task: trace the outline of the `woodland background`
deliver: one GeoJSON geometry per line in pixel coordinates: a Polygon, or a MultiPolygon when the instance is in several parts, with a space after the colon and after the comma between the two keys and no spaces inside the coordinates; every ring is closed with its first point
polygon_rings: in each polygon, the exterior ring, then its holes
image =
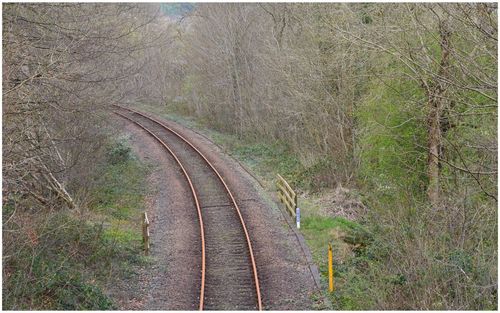
{"type": "Polygon", "coordinates": [[[340,186],[357,191],[367,209],[358,221],[365,231],[356,240],[361,246],[346,273],[350,287],[332,299],[339,309],[497,309],[497,178],[498,20],[496,3],[368,4],[331,3],[199,4],[140,5],[130,4],[67,4],[3,4],[3,206],[3,305],[4,309],[113,308],[113,301],[100,289],[124,266],[143,262],[132,250],[138,246],[139,235],[125,231],[134,218],[133,207],[142,201],[141,179],[148,170],[130,154],[130,150],[108,123],[111,104],[150,104],[180,115],[193,117],[211,129],[236,136],[240,141],[280,147],[275,159],[294,155],[293,169],[287,178],[304,192],[312,194],[340,186]],[[123,197],[128,187],[137,189],[133,199],[123,197]],[[116,259],[128,260],[117,265],[116,259]]]}

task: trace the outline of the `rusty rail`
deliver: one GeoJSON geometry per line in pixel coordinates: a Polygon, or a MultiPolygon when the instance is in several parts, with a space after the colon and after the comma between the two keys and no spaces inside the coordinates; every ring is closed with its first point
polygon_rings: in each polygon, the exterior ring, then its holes
{"type": "MultiPolygon", "coordinates": [[[[159,125],[163,128],[176,136],[192,148],[206,163],[216,175],[224,187],[235,208],[245,235],[251,261],[257,298],[257,304],[258,310],[262,310],[262,300],[256,263],[249,234],[240,209],[234,197],[224,179],[202,152],[180,134],[162,122],[141,112],[128,108],[117,105],[114,106],[139,115],[159,125]]],[[[140,123],[118,112],[113,112],[136,124],[146,131],[164,146],[174,158],[179,165],[190,186],[197,209],[200,223],[200,229],[202,236],[202,283],[200,289],[200,301],[199,310],[203,310],[205,283],[205,273],[206,269],[205,262],[205,246],[204,229],[200,205],[194,188],[190,178],[182,164],[173,151],[158,137],[140,123]]]]}
{"type": "Polygon", "coordinates": [[[190,177],[182,164],[176,154],[172,151],[168,145],[164,143],[161,139],[144,126],[138,122],[118,112],[113,112],[116,114],[134,123],[144,130],[158,141],[172,156],[181,169],[189,185],[198,213],[199,222],[200,228],[201,239],[202,261],[201,265],[202,267],[201,279],[200,294],[200,301],[199,310],[203,309],[204,294],[205,284],[205,268],[206,264],[205,255],[205,239],[203,221],[201,210],[196,192],[193,185],[190,177]]]}

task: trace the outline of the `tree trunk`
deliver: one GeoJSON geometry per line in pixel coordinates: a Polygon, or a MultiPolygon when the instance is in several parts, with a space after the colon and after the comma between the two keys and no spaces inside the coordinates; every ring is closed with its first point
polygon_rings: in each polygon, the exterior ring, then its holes
{"type": "Polygon", "coordinates": [[[440,184],[440,179],[439,152],[441,148],[442,142],[440,123],[442,108],[441,101],[436,94],[432,93],[428,95],[429,99],[428,131],[428,173],[429,183],[427,191],[429,201],[434,207],[439,202],[440,184]]]}
{"type": "Polygon", "coordinates": [[[449,58],[450,54],[450,45],[449,41],[451,34],[445,22],[441,22],[439,26],[440,36],[441,59],[438,72],[436,77],[431,83],[427,90],[428,102],[428,175],[429,183],[427,191],[428,199],[433,207],[438,205],[440,198],[440,157],[443,143],[442,142],[443,136],[441,124],[443,113],[445,109],[446,94],[450,62],[449,58]]]}

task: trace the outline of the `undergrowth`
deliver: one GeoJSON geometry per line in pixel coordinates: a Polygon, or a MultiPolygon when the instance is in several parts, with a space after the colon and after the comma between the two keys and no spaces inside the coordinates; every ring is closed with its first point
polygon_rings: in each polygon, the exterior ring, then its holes
{"type": "MultiPolygon", "coordinates": [[[[134,157],[124,140],[110,144],[105,162],[101,166],[93,188],[90,193],[93,200],[87,208],[82,208],[77,212],[62,209],[43,212],[20,211],[3,226],[4,241],[3,274],[3,308],[21,310],[103,310],[118,309],[111,298],[107,296],[103,288],[105,284],[124,275],[135,265],[143,264],[145,260],[141,252],[140,211],[146,191],[144,181],[148,169],[134,157]]],[[[3,206],[4,221],[12,214],[12,208],[8,205],[3,206]]]]}

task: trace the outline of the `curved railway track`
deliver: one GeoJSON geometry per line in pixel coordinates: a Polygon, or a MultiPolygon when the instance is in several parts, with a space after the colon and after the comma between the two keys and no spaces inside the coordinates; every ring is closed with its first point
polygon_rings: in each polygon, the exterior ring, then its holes
{"type": "Polygon", "coordinates": [[[192,144],[184,137],[161,121],[137,111],[120,106],[116,106],[122,112],[113,112],[140,127],[157,140],[175,159],[188,183],[198,213],[201,241],[200,255],[201,265],[201,277],[199,301],[199,309],[220,310],[262,310],[262,303],[257,268],[249,234],[239,207],[231,191],[221,175],[206,157],[192,144]]]}

